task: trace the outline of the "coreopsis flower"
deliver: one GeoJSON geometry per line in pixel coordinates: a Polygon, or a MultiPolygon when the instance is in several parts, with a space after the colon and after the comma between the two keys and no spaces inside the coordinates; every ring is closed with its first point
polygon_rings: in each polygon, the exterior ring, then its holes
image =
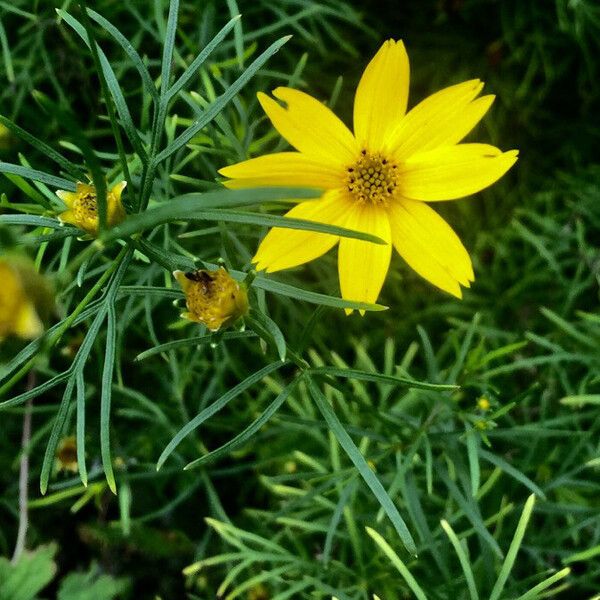
{"type": "MultiPolygon", "coordinates": [[[[72,224],[76,226],[92,236],[96,237],[98,233],[99,221],[97,198],[95,186],[90,183],[77,182],[75,193],[59,189],[55,194],[67,205],[67,210],[61,213],[58,217],[61,222],[72,224]]],[[[107,224],[109,228],[122,222],[127,217],[121,201],[121,195],[126,185],[126,181],[121,181],[108,190],[106,195],[107,211],[107,224]]]]}
{"type": "Polygon", "coordinates": [[[241,284],[234,280],[224,267],[214,270],[198,270],[186,273],[177,270],[173,274],[183,290],[186,298],[187,312],[182,313],[181,317],[203,324],[211,331],[215,331],[232,324],[248,312],[248,301],[246,289],[241,284]]]}
{"type": "Polygon", "coordinates": [[[320,188],[325,191],[319,199],[302,202],[290,210],[286,216],[341,226],[375,235],[384,241],[384,245],[327,234],[273,227],[262,242],[253,260],[259,270],[272,272],[297,266],[317,258],[339,243],[338,268],[342,298],[372,303],[376,301],[388,271],[392,245],[416,272],[439,288],[457,297],[462,297],[461,286],[469,287],[474,278],[470,257],[452,228],[430,207],[429,203],[460,198],[482,190],[497,181],[517,160],[517,150],[504,152],[489,144],[459,143],[485,115],[495,98],[491,95],[476,98],[484,85],[478,80],[471,80],[444,89],[427,98],[406,113],[409,83],[409,60],[402,41],[387,40],[363,72],[354,100],[354,134],[323,104],[299,90],[281,87],[274,90],[273,95],[286,106],[260,92],[257,98],[276,129],[298,151],[277,153],[252,159],[221,169],[219,173],[231,179],[224,184],[233,189],[263,186],[300,186],[320,188]]]}
{"type": "Polygon", "coordinates": [[[8,255],[0,258],[0,340],[10,336],[15,336],[25,339],[32,339],[41,335],[44,331],[43,318],[49,312],[52,301],[52,295],[47,283],[28,260],[22,257],[8,255]]]}

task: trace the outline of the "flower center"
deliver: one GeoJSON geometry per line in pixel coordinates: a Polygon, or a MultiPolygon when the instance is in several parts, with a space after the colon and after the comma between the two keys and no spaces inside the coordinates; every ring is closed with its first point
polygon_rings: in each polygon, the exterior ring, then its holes
{"type": "Polygon", "coordinates": [[[362,203],[387,206],[392,198],[398,183],[397,170],[397,165],[378,154],[369,154],[366,150],[362,150],[361,156],[355,164],[347,168],[346,186],[355,201],[362,203]]]}
{"type": "Polygon", "coordinates": [[[97,218],[97,211],[98,211],[96,194],[92,192],[86,192],[79,195],[75,201],[73,207],[77,217],[82,221],[91,219],[93,220],[97,218]]]}

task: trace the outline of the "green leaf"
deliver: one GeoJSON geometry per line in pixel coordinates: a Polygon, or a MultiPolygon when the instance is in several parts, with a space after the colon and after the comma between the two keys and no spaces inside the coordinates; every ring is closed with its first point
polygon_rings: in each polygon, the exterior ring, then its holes
{"type": "Polygon", "coordinates": [[[459,559],[465,578],[471,600],[479,600],[479,596],[476,587],[469,559],[456,534],[450,525],[446,520],[442,519],[441,521],[441,525],[448,537],[459,559]]]}
{"type": "Polygon", "coordinates": [[[382,305],[351,301],[340,298],[298,288],[263,276],[259,276],[252,281],[252,286],[266,291],[314,304],[336,308],[375,311],[383,311],[389,308],[382,305]]]}
{"type": "Polygon", "coordinates": [[[477,449],[479,456],[498,467],[524,485],[531,491],[542,499],[546,499],[546,496],[542,489],[530,479],[520,471],[507,462],[507,461],[480,447],[477,449]]]}
{"type": "Polygon", "coordinates": [[[599,343],[595,339],[582,333],[578,330],[570,323],[551,310],[545,307],[541,307],[540,310],[543,315],[566,334],[583,345],[595,350],[597,349],[599,343]]]}
{"type": "Polygon", "coordinates": [[[39,151],[44,156],[54,161],[77,180],[83,180],[84,176],[78,167],[47,144],[20,127],[5,117],[0,115],[0,123],[4,125],[22,140],[28,143],[39,151]]]}
{"type": "Polygon", "coordinates": [[[527,500],[520,518],[512,541],[502,566],[497,580],[491,592],[489,600],[499,600],[513,566],[524,536],[535,502],[535,495],[531,494],[527,500]]]}
{"type": "Polygon", "coordinates": [[[176,152],[183,147],[202,129],[215,118],[216,115],[220,113],[228,102],[234,98],[237,94],[254,75],[266,62],[273,55],[289,40],[291,36],[287,36],[276,41],[251,63],[251,64],[237,80],[212,104],[207,108],[202,117],[198,118],[194,123],[179,136],[156,157],[155,164],[158,164],[176,152]]]}
{"type": "MultiPolygon", "coordinates": [[[[123,94],[114,71],[102,49],[96,44],[98,56],[103,74],[121,120],[122,125],[125,132],[137,154],[144,160],[146,159],[146,153],[144,149],[123,94]]],[[[82,24],[68,13],[60,9],[55,9],[61,17],[81,38],[88,47],[91,48],[90,37],[82,24]]]]}
{"type": "Polygon", "coordinates": [[[182,428],[178,432],[169,443],[160,456],[157,462],[157,470],[159,470],[170,455],[183,439],[204,422],[213,415],[224,408],[229,402],[252,386],[260,381],[269,374],[288,363],[277,361],[268,365],[247,378],[228,391],[212,404],[202,411],[182,428]]]}
{"type": "MultiPolygon", "coordinates": [[[[129,216],[126,221],[105,234],[106,240],[111,240],[138,232],[160,224],[180,220],[219,220],[221,212],[213,209],[233,208],[243,206],[258,205],[265,202],[281,200],[285,201],[288,197],[303,198],[313,198],[319,195],[316,191],[303,188],[257,188],[246,190],[228,190],[224,188],[216,191],[199,194],[193,193],[184,195],[149,209],[143,213],[129,216]],[[212,216],[202,216],[207,214],[212,216]]],[[[255,214],[257,217],[270,215],[255,214]]]]}
{"type": "Polygon", "coordinates": [[[494,553],[501,559],[503,554],[496,540],[489,532],[481,516],[479,506],[472,497],[465,498],[454,481],[449,476],[445,469],[437,468],[438,474],[447,487],[450,494],[469,521],[470,521],[481,540],[485,540],[494,553]]]}
{"type": "Polygon", "coordinates": [[[197,73],[199,69],[214,50],[221,42],[224,38],[240,19],[240,15],[232,18],[214,37],[203,49],[196,57],[170,89],[168,93],[168,98],[171,99],[180,92],[197,73]]]}
{"type": "Polygon", "coordinates": [[[50,583],[56,574],[57,568],[54,560],[57,550],[55,543],[46,546],[42,546],[31,552],[25,552],[16,564],[12,565],[9,560],[4,557],[0,557],[0,600],[35,600],[40,592],[50,583]]]}
{"type": "Polygon", "coordinates": [[[91,18],[108,32],[122,48],[129,57],[140,75],[142,81],[145,89],[151,95],[155,102],[158,102],[158,93],[156,88],[147,68],[138,53],[129,41],[115,26],[94,10],[88,8],[87,11],[91,18]]]}
{"type": "MultiPolygon", "coordinates": [[[[307,220],[275,215],[228,210],[206,209],[202,207],[202,198],[184,202],[176,201],[148,210],[143,213],[131,216],[123,223],[107,231],[103,237],[105,243],[119,238],[123,238],[143,230],[165,223],[181,220],[189,222],[200,221],[218,221],[312,231],[368,241],[378,244],[384,244],[383,240],[370,234],[333,225],[307,220]]],[[[251,190],[226,190],[206,193],[205,196],[210,196],[209,201],[220,201],[222,205],[233,204],[237,198],[243,202],[255,204],[268,201],[270,197],[274,199],[285,197],[290,191],[274,188],[259,188],[251,190]]]]}
{"type": "Polygon", "coordinates": [[[233,332],[225,332],[219,335],[218,338],[214,335],[199,336],[177,340],[158,345],[137,355],[134,360],[137,362],[144,360],[150,357],[161,353],[180,348],[189,346],[196,347],[200,345],[213,343],[217,341],[219,342],[235,339],[240,339],[252,337],[256,337],[255,333],[251,331],[243,331],[239,332],[235,331],[233,332]]]}
{"type": "Polygon", "coordinates": [[[257,325],[259,335],[264,338],[266,333],[267,342],[271,339],[278,353],[280,360],[284,361],[286,358],[286,354],[287,348],[285,338],[278,325],[267,315],[259,311],[253,311],[248,318],[249,324],[255,329],[257,325]]]}
{"type": "Polygon", "coordinates": [[[575,408],[582,408],[588,405],[596,406],[600,406],[600,394],[580,394],[576,395],[572,395],[563,397],[560,401],[561,404],[574,407],[575,408]]]}
{"type": "Polygon", "coordinates": [[[367,463],[365,459],[350,437],[322,392],[316,385],[313,378],[306,374],[309,390],[314,401],[329,427],[344,450],[359,472],[363,479],[377,499],[394,526],[407,551],[411,554],[416,555],[416,545],[405,523],[392,500],[379,480],[367,463]]]}
{"type": "Polygon", "coordinates": [[[76,374],[76,406],[77,410],[76,427],[77,453],[77,461],[80,478],[83,485],[87,487],[88,481],[85,448],[85,385],[83,369],[79,369],[76,374]]]}
{"type": "Polygon", "coordinates": [[[563,559],[563,564],[570,564],[574,562],[580,562],[587,561],[600,555],[600,544],[591,547],[579,552],[574,553],[563,559]]]}
{"type": "Polygon", "coordinates": [[[471,428],[465,422],[467,452],[469,465],[471,488],[471,495],[476,498],[480,485],[480,468],[478,456],[479,439],[473,428],[471,428]]]}
{"type": "MultiPolygon", "coordinates": [[[[530,590],[516,599],[517,600],[535,600],[538,598],[552,597],[552,593],[541,595],[541,593],[558,581],[566,577],[571,573],[571,569],[567,567],[549,577],[535,586],[530,590]]],[[[589,599],[598,598],[596,596],[589,599]]]]}
{"type": "MultiPolygon", "coordinates": [[[[18,225],[38,227],[45,227],[55,229],[59,229],[64,226],[56,219],[34,215],[14,214],[0,215],[0,224],[11,225],[18,225]]],[[[67,229],[76,229],[71,227],[67,227],[67,229]]]]}
{"type": "Polygon", "coordinates": [[[218,448],[188,464],[183,468],[186,470],[215,461],[231,452],[244,444],[261,429],[264,424],[274,415],[285,402],[295,388],[297,380],[289,384],[265,410],[265,411],[246,428],[231,440],[218,448]]]}
{"type": "Polygon", "coordinates": [[[75,183],[66,179],[29,168],[0,161],[0,173],[11,174],[17,175],[29,180],[42,182],[53,187],[59,188],[66,191],[75,191],[76,187],[75,183]]]}
{"type": "Polygon", "coordinates": [[[112,386],[113,374],[116,350],[116,315],[114,305],[110,304],[107,311],[107,323],[106,344],[103,373],[102,374],[100,420],[100,442],[102,463],[107,482],[113,494],[117,493],[112,461],[110,445],[110,416],[112,393],[112,386]]]}
{"type": "Polygon", "coordinates": [[[368,372],[355,369],[344,369],[333,367],[317,367],[309,370],[310,374],[315,375],[330,375],[332,376],[386,384],[402,385],[414,388],[438,391],[457,390],[459,386],[448,384],[433,384],[406,378],[375,373],[368,372]]]}
{"type": "Polygon", "coordinates": [[[116,579],[111,576],[104,574],[100,574],[98,567],[92,567],[90,571],[86,573],[72,573],[66,576],[62,581],[58,591],[57,600],[114,600],[126,591],[128,586],[126,579],[116,579]]]}
{"type": "Polygon", "coordinates": [[[66,371],[55,376],[43,383],[30,390],[24,392],[7,400],[0,402],[0,410],[12,407],[24,403],[29,399],[33,399],[50,390],[57,386],[65,380],[71,375],[70,371],[66,371]]]}
{"type": "Polygon", "coordinates": [[[334,536],[344,511],[350,499],[356,488],[356,480],[352,479],[345,487],[340,495],[334,511],[332,515],[328,526],[324,545],[323,546],[323,564],[325,568],[329,563],[332,551],[334,536]]]}
{"type": "Polygon", "coordinates": [[[169,11],[165,36],[162,59],[161,66],[161,102],[164,102],[167,97],[171,73],[171,68],[173,60],[173,56],[179,9],[179,0],[169,0],[169,11]]]}
{"type": "Polygon", "coordinates": [[[1,45],[4,62],[4,68],[6,75],[8,81],[12,84],[14,84],[15,78],[14,68],[9,44],[5,29],[1,21],[0,22],[0,45],[1,45]]]}
{"type": "Polygon", "coordinates": [[[73,393],[73,389],[75,384],[75,379],[70,377],[54,420],[50,438],[46,447],[40,477],[40,490],[42,495],[45,495],[48,487],[48,481],[54,465],[56,450],[66,422],[73,393]]]}
{"type": "Polygon", "coordinates": [[[427,597],[422,589],[410,572],[404,563],[383,537],[376,531],[369,527],[365,527],[368,534],[389,559],[399,572],[412,592],[418,600],[427,600],[427,597]]]}

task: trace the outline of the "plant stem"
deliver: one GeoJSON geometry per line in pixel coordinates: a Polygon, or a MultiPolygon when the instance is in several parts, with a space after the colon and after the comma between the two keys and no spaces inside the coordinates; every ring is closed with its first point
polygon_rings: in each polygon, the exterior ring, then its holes
{"type": "MultiPolygon", "coordinates": [[[[28,490],[29,468],[29,446],[31,438],[31,429],[32,411],[33,399],[27,401],[23,419],[22,446],[22,453],[20,463],[19,490],[19,524],[16,543],[12,559],[12,565],[17,564],[25,549],[26,537],[29,523],[28,512],[28,490]]],[[[36,380],[35,371],[30,371],[26,389],[30,390],[35,387],[36,380]]]]}

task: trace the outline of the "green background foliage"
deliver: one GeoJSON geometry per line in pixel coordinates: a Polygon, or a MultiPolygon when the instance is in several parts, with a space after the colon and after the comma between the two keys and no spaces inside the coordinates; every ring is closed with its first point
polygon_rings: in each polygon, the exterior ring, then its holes
{"type": "Polygon", "coordinates": [[[18,482],[23,415],[33,397],[30,455],[28,552],[16,566],[0,557],[0,599],[51,597],[73,600],[83,587],[97,598],[295,598],[468,599],[593,598],[600,588],[600,412],[600,317],[598,311],[600,255],[599,74],[600,9],[594,0],[381,0],[286,0],[179,2],[160,1],[98,0],[87,18],[78,2],[0,1],[0,121],[9,128],[0,138],[2,245],[12,237],[54,283],[58,308],[47,336],[29,345],[9,340],[1,347],[0,554],[11,557],[19,521],[18,482]],[[466,79],[481,78],[497,101],[471,138],[520,151],[519,163],[498,184],[474,197],[438,206],[472,254],[477,281],[460,302],[430,287],[395,256],[380,302],[390,309],[345,317],[339,295],[334,252],[306,266],[250,282],[252,310],[245,327],[215,336],[178,318],[182,296],[169,271],[222,261],[241,279],[267,223],[277,223],[291,191],[228,192],[220,186],[217,170],[228,163],[286,148],[261,111],[255,94],[283,84],[301,88],[328,103],[350,124],[354,88],[366,63],[387,37],[405,40],[411,62],[411,106],[433,91],[466,79]],[[57,226],[57,188],[68,189],[88,172],[98,187],[127,178],[124,200],[132,217],[98,243],[77,240],[78,229],[57,226]],[[55,446],[68,434],[78,437],[80,475],[55,472],[55,446]],[[477,405],[482,396],[491,402],[487,411],[477,405]]]}

